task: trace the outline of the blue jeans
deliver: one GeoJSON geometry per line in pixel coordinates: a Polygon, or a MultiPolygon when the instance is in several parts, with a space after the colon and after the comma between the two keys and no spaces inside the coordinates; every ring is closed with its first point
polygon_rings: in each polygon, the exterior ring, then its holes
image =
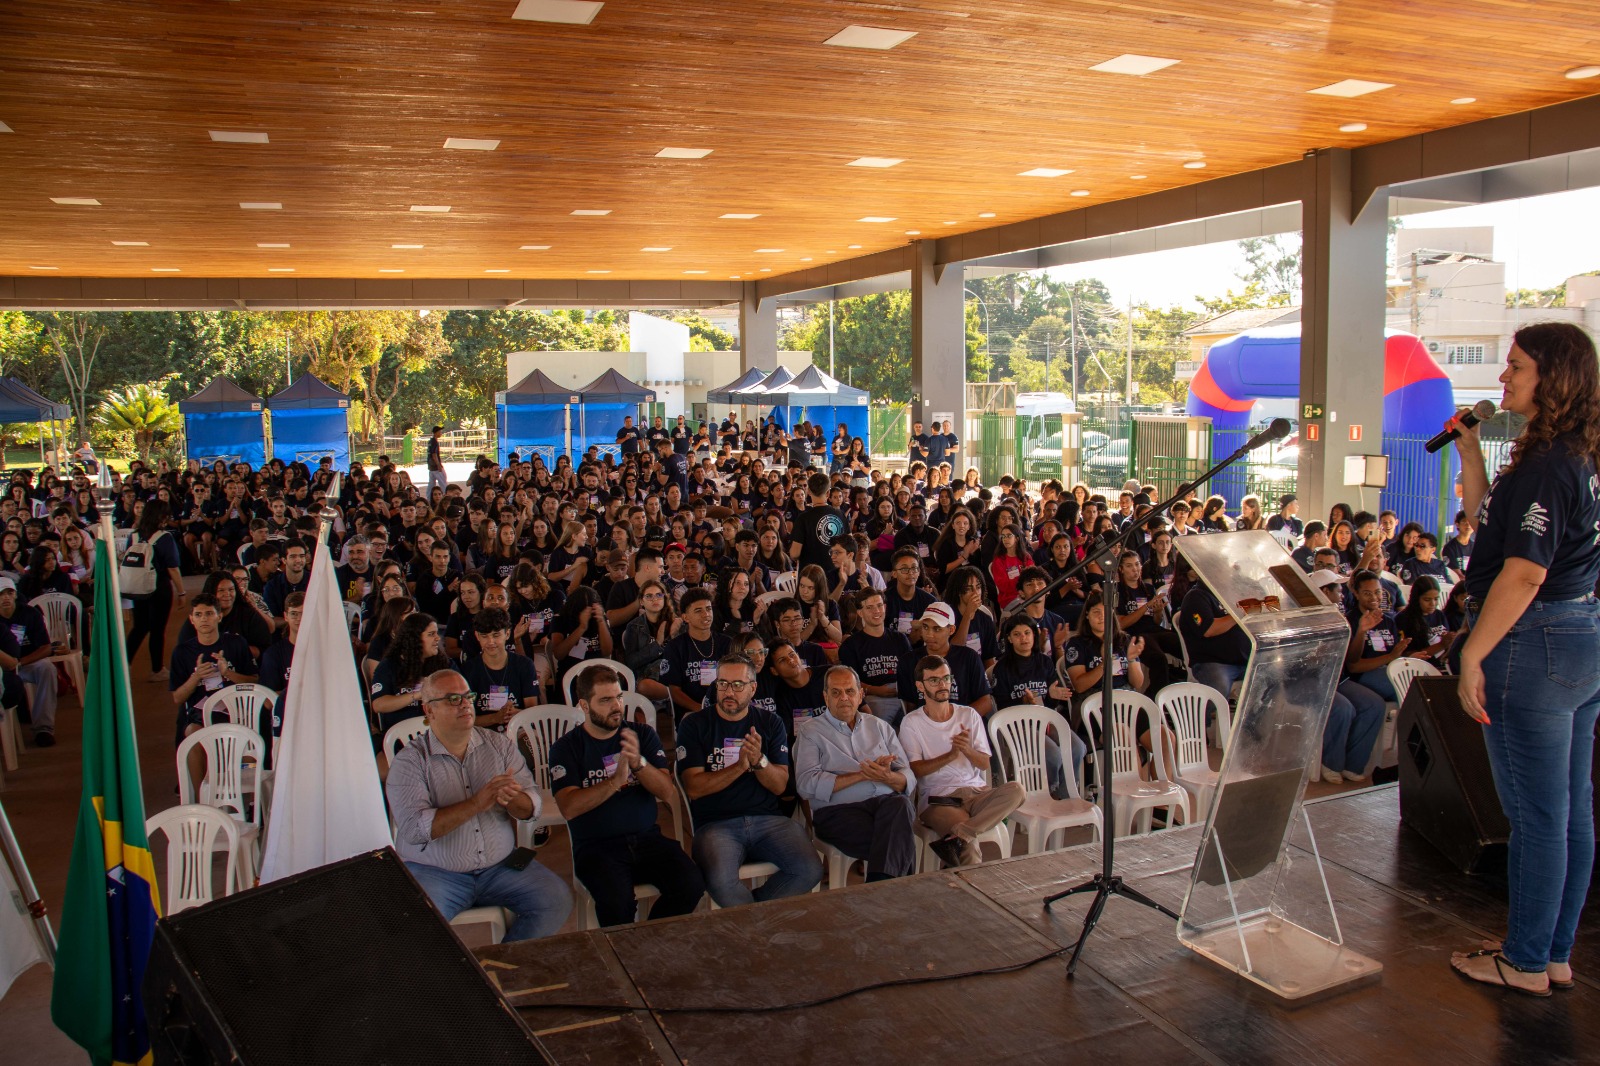
{"type": "Polygon", "coordinates": [[[704,874],[708,893],[719,907],[730,907],[806,893],[816,886],[823,876],[823,865],[804,828],[792,819],[774,815],[726,819],[695,827],[693,855],[704,874]],[[779,867],[778,872],[753,891],[737,877],[740,864],[767,861],[779,867]]]}
{"type": "Polygon", "coordinates": [[[513,870],[503,862],[476,872],[456,872],[409,861],[405,863],[448,922],[463,911],[480,906],[502,906],[513,912],[514,920],[507,930],[504,943],[553,935],[563,926],[573,907],[572,894],[566,883],[539,863],[534,861],[521,871],[513,870]]]}
{"type": "Polygon", "coordinates": [[[1533,603],[1484,660],[1486,707],[1491,723],[1483,729],[1497,791],[1511,826],[1508,861],[1509,911],[1503,955],[1519,969],[1543,972],[1548,962],[1568,963],[1592,873],[1595,847],[1591,769],[1597,716],[1600,712],[1600,607],[1591,598],[1581,601],[1533,603]]]}
{"type": "Polygon", "coordinates": [[[1386,702],[1374,690],[1346,678],[1337,688],[1324,732],[1322,748],[1322,765],[1330,770],[1363,774],[1386,719],[1386,702]]]}
{"type": "Polygon", "coordinates": [[[1383,700],[1391,702],[1398,702],[1398,696],[1384,668],[1379,668],[1352,675],[1351,679],[1380,696],[1383,700]]]}
{"type": "MultiPolygon", "coordinates": [[[[1052,797],[1059,800],[1069,798],[1066,773],[1061,747],[1057,740],[1047,733],[1045,739],[1045,761],[1046,775],[1049,791],[1052,797]]],[[[1081,767],[1087,751],[1086,743],[1074,732],[1069,731],[1071,747],[1074,781],[1081,776],[1081,767]]]]}
{"type": "Polygon", "coordinates": [[[1241,681],[1245,673],[1246,666],[1211,662],[1197,662],[1191,664],[1193,679],[1198,682],[1212,687],[1226,699],[1230,697],[1232,686],[1235,682],[1241,681]]]}

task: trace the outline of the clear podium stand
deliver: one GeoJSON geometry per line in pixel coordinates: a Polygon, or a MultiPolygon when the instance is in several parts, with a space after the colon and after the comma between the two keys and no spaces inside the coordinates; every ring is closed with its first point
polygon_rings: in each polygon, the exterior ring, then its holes
{"type": "Polygon", "coordinates": [[[1217,788],[1213,796],[1178,927],[1180,943],[1286,999],[1295,1000],[1378,978],[1382,965],[1343,946],[1338,921],[1309,822],[1305,821],[1313,861],[1292,861],[1287,846],[1292,827],[1303,818],[1302,801],[1306,779],[1320,764],[1322,738],[1351,632],[1340,612],[1305,582],[1303,572],[1270,533],[1253,531],[1178,538],[1177,547],[1249,638],[1253,651],[1243,680],[1217,788]]]}

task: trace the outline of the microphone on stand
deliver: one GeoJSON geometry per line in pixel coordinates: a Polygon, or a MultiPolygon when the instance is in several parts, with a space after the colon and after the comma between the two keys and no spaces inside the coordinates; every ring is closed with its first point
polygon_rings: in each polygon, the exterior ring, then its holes
{"type": "Polygon", "coordinates": [[[1276,418],[1264,429],[1249,440],[1244,446],[1244,450],[1253,450],[1265,444],[1286,438],[1292,430],[1292,423],[1286,418],[1276,418]]]}
{"type": "MultiPolygon", "coordinates": [[[[1463,428],[1469,428],[1493,417],[1496,413],[1497,407],[1491,400],[1483,399],[1472,407],[1458,414],[1457,418],[1463,428]]],[[[1425,448],[1429,454],[1436,453],[1460,436],[1460,430],[1451,428],[1437,434],[1426,443],[1425,448]]]]}

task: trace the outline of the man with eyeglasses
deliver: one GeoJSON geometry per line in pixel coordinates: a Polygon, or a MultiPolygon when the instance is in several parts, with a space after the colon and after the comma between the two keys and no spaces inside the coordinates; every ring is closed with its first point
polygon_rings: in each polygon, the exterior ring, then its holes
{"type": "Polygon", "coordinates": [[[574,696],[585,721],[551,744],[550,771],[554,798],[567,822],[572,839],[575,873],[595,901],[597,920],[604,927],[634,922],[638,909],[633,886],[643,883],[655,886],[660,893],[647,913],[651,919],[691,913],[706,890],[700,870],[677,842],[664,837],[657,824],[657,801],[676,804],[675,789],[660,739],[649,725],[626,723],[620,676],[608,666],[597,664],[585,668],[574,681],[574,696]]]}
{"type": "Polygon", "coordinates": [[[768,617],[774,620],[777,638],[790,644],[804,662],[813,669],[821,669],[829,665],[826,654],[819,644],[803,638],[807,619],[807,611],[796,597],[786,596],[775,601],[768,607],[768,617]]]}
{"type": "Polygon", "coordinates": [[[896,549],[891,557],[889,583],[884,591],[887,628],[906,636],[914,645],[920,645],[922,638],[916,622],[937,597],[919,585],[923,567],[920,549],[909,546],[896,549]]]}
{"type": "Polygon", "coordinates": [[[572,908],[572,896],[564,881],[516,847],[515,822],[537,818],[542,804],[526,761],[511,737],[475,726],[476,700],[460,672],[443,669],[424,678],[420,701],[428,728],[394,757],[384,787],[396,824],[395,849],[447,921],[473,906],[502,906],[514,913],[504,941],[511,942],[551,935],[562,927],[572,908]]]}
{"type": "Polygon", "coordinates": [[[902,664],[911,661],[914,655],[909,639],[902,633],[888,630],[886,625],[887,605],[883,591],[871,589],[857,595],[858,629],[843,640],[838,652],[839,662],[855,670],[862,683],[865,703],[872,713],[898,729],[905,712],[899,696],[898,677],[902,664]]]}
{"type": "Polygon", "coordinates": [[[677,728],[677,767],[695,826],[693,849],[695,861],[703,871],[709,893],[720,908],[808,893],[821,880],[823,868],[814,848],[801,825],[783,814],[779,799],[789,785],[790,761],[786,732],[777,715],[750,706],[756,691],[755,667],[742,655],[726,655],[716,664],[713,709],[687,714],[677,728]],[[753,891],[738,878],[739,866],[752,862],[772,862],[780,871],[753,891]]]}
{"type": "Polygon", "coordinates": [[[914,810],[911,799],[917,780],[895,731],[883,719],[860,713],[861,687],[854,670],[842,665],[830,668],[823,677],[827,712],[806,721],[797,740],[796,759],[800,796],[810,802],[816,836],[853,858],[866,860],[866,881],[871,882],[909,875],[915,868],[914,810]]]}
{"type": "Polygon", "coordinates": [[[952,674],[944,658],[931,655],[923,657],[915,666],[915,681],[924,698],[923,706],[906,717],[898,733],[919,783],[920,822],[941,834],[931,847],[946,866],[974,865],[982,861],[976,838],[1000,823],[1023,803],[1027,795],[1021,784],[1013,782],[990,788],[986,775],[991,763],[991,752],[982,718],[971,708],[950,701],[952,674]]]}

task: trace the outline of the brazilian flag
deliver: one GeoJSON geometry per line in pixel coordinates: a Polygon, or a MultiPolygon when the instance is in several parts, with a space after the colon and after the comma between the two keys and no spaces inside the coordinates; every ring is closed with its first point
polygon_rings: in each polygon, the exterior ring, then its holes
{"type": "Polygon", "coordinates": [[[94,1066],[151,1063],[152,1057],[141,991],[159,910],[158,891],[148,842],[119,601],[115,583],[116,562],[108,548],[111,528],[106,522],[96,543],[95,572],[103,577],[97,581],[83,719],[83,790],[67,883],[51,1005],[53,1022],[87,1051],[94,1066]]]}

